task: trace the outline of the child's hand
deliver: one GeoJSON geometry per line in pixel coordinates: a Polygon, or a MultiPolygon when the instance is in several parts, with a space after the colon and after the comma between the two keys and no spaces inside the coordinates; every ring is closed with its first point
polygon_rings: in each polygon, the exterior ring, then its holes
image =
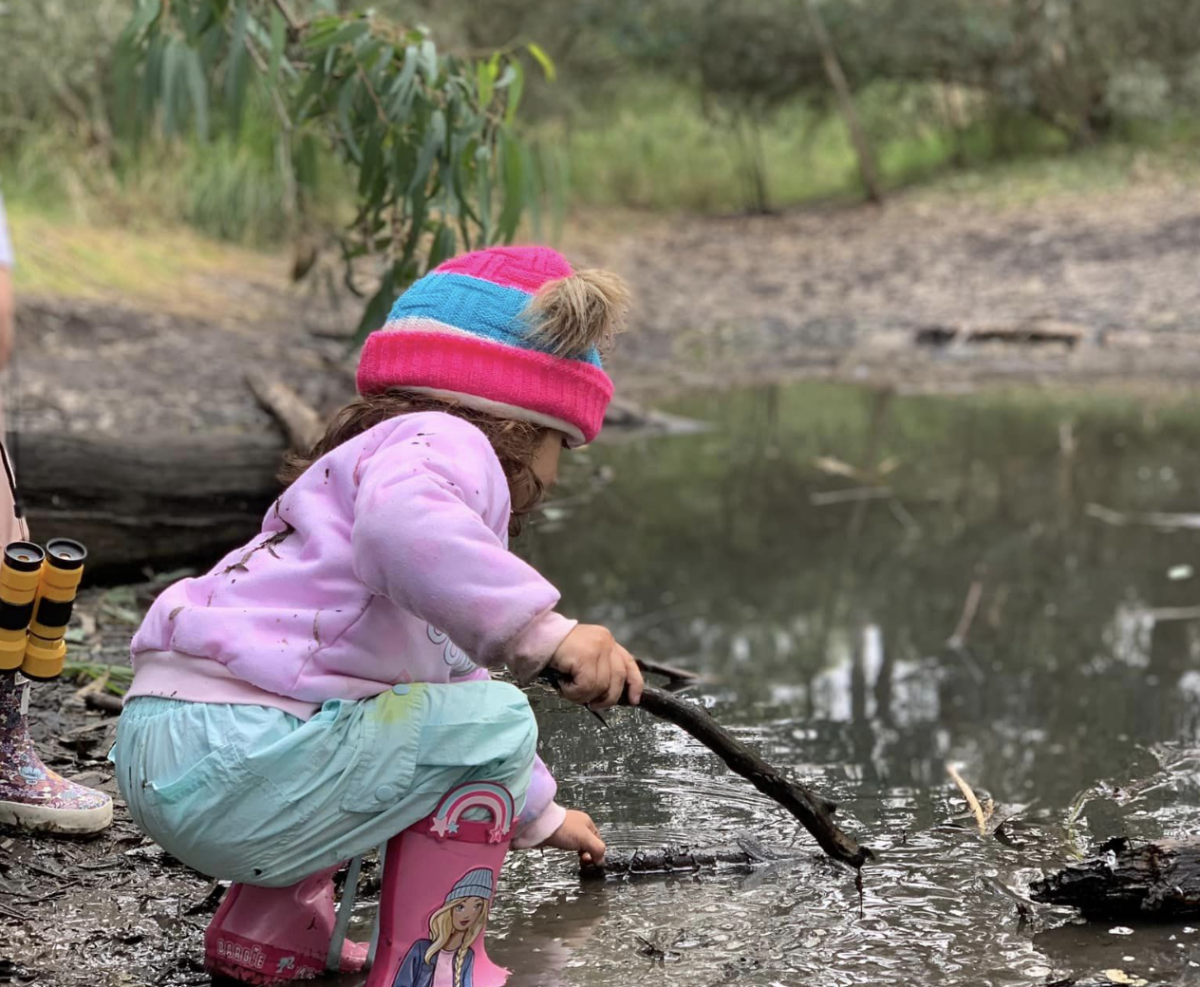
{"type": "Polygon", "coordinates": [[[582,811],[567,810],[564,822],[542,846],[577,852],[582,863],[602,863],[606,847],[591,817],[582,811]]]}
{"type": "Polygon", "coordinates": [[[550,667],[562,674],[565,679],[561,684],[562,694],[571,701],[581,705],[607,708],[616,705],[627,690],[629,704],[638,705],[644,686],[642,675],[633,656],[618,644],[606,628],[594,625],[578,625],[563,641],[549,663],[550,667]]]}

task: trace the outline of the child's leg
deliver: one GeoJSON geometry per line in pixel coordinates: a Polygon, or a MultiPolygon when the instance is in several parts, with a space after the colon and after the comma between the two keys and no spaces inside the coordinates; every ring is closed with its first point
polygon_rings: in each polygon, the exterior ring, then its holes
{"type": "Polygon", "coordinates": [[[136,821],[172,854],[202,872],[251,884],[283,887],[379,845],[429,814],[447,790],[469,780],[492,780],[508,787],[520,808],[530,781],[537,736],[536,723],[526,698],[511,685],[484,681],[445,685],[416,684],[362,702],[330,702],[307,723],[271,709],[135,700],[123,720],[114,757],[120,785],[136,821]],[[162,773],[163,751],[183,752],[168,772],[162,773]]]}

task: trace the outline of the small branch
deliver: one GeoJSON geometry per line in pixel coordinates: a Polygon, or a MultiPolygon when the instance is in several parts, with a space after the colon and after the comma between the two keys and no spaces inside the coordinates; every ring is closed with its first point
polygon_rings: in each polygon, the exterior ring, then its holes
{"type": "MultiPolygon", "coordinates": [[[[273,104],[277,114],[286,133],[290,134],[293,129],[293,124],[290,116],[276,87],[272,86],[269,88],[273,104]]],[[[269,75],[269,67],[263,59],[261,54],[247,36],[244,41],[245,48],[261,74],[265,77],[269,75]]]]}
{"type": "Polygon", "coordinates": [[[362,66],[358,64],[357,71],[376,109],[379,120],[385,127],[389,126],[389,121],[379,98],[370,80],[362,66]]]}
{"type": "Polygon", "coordinates": [[[295,37],[307,26],[307,22],[298,22],[283,0],[273,0],[274,5],[283,17],[288,27],[290,33],[295,37]]]}
{"type": "Polygon", "coordinates": [[[1200,530],[1200,513],[1172,513],[1162,512],[1128,513],[1111,509],[1099,504],[1089,503],[1084,508],[1085,515],[1103,523],[1118,527],[1124,527],[1130,525],[1144,525],[1167,531],[1182,530],[1200,530]]]}
{"type": "MultiPolygon", "coordinates": [[[[719,756],[732,771],[749,781],[757,789],[774,800],[799,820],[830,857],[858,869],[876,857],[872,850],[859,844],[840,829],[832,818],[836,804],[816,794],[801,784],[790,781],[753,751],[722,728],[704,708],[657,688],[647,686],[637,709],[676,725],[719,756]]],[[[542,672],[542,679],[557,691],[561,691],[561,677],[550,668],[542,672]]]]}
{"type": "Polygon", "coordinates": [[[699,848],[672,846],[624,853],[617,851],[606,852],[602,862],[581,864],[580,875],[583,879],[596,879],[689,873],[722,868],[731,868],[746,871],[761,865],[787,858],[785,854],[768,852],[748,843],[739,843],[734,845],[699,848]]]}
{"type": "Polygon", "coordinates": [[[985,835],[987,827],[987,818],[990,813],[986,814],[972,788],[960,775],[952,765],[946,764],[946,772],[956,784],[974,815],[976,819],[980,835],[985,835]]]}
{"type": "Polygon", "coordinates": [[[281,381],[261,371],[252,371],[246,374],[246,382],[259,404],[275,418],[284,429],[293,448],[300,450],[310,449],[321,435],[323,425],[321,416],[289,387],[281,381]]]}
{"type": "Polygon", "coordinates": [[[668,679],[668,688],[675,686],[698,681],[700,676],[696,673],[689,670],[666,664],[643,659],[637,659],[637,664],[643,673],[663,676],[668,679]]]}
{"type": "Polygon", "coordinates": [[[1145,615],[1156,622],[1200,620],[1200,606],[1193,606],[1189,607],[1175,607],[1155,608],[1144,611],[1145,615]]]}
{"type": "Polygon", "coordinates": [[[892,488],[885,486],[869,486],[814,493],[810,495],[810,502],[815,506],[827,506],[844,503],[849,503],[891,498],[893,494],[892,488]]]}
{"type": "Polygon", "coordinates": [[[964,644],[977,613],[983,590],[983,582],[975,579],[970,585],[958,623],[953,633],[947,641],[947,646],[954,650],[961,649],[964,644]]]}

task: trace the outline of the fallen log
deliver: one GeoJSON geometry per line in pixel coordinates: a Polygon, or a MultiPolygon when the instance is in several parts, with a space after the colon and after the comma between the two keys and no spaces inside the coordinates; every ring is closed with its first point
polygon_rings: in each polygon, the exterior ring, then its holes
{"type": "Polygon", "coordinates": [[[27,434],[21,437],[20,484],[32,532],[39,541],[62,535],[82,541],[89,549],[89,572],[133,566],[172,567],[190,561],[211,561],[260,530],[262,517],[280,490],[275,476],[286,444],[275,432],[266,432],[225,435],[132,435],[116,437],[49,433],[27,434]]]}
{"type": "Polygon", "coordinates": [[[1126,838],[1115,838],[1104,844],[1095,855],[1066,867],[1031,885],[1030,897],[1036,902],[1076,907],[1087,917],[1107,920],[1124,919],[1173,919],[1200,913],[1200,839],[1162,840],[1133,846],[1126,838]]]}
{"type": "MultiPolygon", "coordinates": [[[[18,477],[32,532],[38,540],[64,535],[84,542],[90,550],[89,576],[137,567],[163,569],[189,564],[206,565],[259,532],[263,516],[280,491],[276,475],[287,448],[305,448],[320,431],[321,417],[292,390],[277,379],[261,373],[247,375],[248,386],[280,425],[229,434],[156,432],[151,421],[143,434],[114,436],[27,432],[19,436],[18,477]]],[[[614,405],[605,419],[619,431],[673,432],[649,412],[614,405]]]]}
{"type": "MultiPolygon", "coordinates": [[[[800,783],[792,782],[748,747],[719,726],[707,710],[659,688],[647,685],[637,709],[678,726],[718,755],[733,772],[741,776],[792,814],[814,837],[827,855],[858,870],[876,856],[868,847],[862,846],[841,830],[831,817],[838,807],[835,803],[818,795],[800,783]]],[[[546,668],[540,678],[556,691],[561,691],[562,677],[552,669],[546,668]]],[[[623,697],[621,703],[628,706],[627,700],[623,697]]]]}
{"type": "Polygon", "coordinates": [[[758,866],[787,858],[787,854],[767,850],[749,841],[729,846],[694,848],[683,846],[670,846],[628,853],[609,850],[601,863],[581,863],[580,877],[587,880],[687,873],[726,868],[741,870],[751,870],[758,866]]]}

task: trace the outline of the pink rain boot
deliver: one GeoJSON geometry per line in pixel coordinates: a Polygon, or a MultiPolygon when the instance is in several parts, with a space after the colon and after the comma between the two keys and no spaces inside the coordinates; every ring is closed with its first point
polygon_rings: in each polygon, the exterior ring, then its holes
{"type": "MultiPolygon", "coordinates": [[[[209,971],[249,983],[267,985],[322,976],[329,964],[343,972],[358,972],[366,961],[367,945],[344,941],[340,950],[331,949],[331,942],[344,934],[344,923],[335,922],[333,875],[338,868],[333,867],[286,888],[269,888],[233,883],[205,933],[205,966],[209,971]]],[[[348,913],[352,891],[348,890],[342,908],[348,913]]],[[[357,867],[353,867],[347,883],[357,878],[357,867]]]]}
{"type": "Polygon", "coordinates": [[[450,982],[460,987],[502,987],[509,972],[491,963],[484,949],[484,935],[497,880],[510,843],[515,817],[512,795],[502,785],[486,782],[465,784],[446,794],[432,815],[392,838],[387,844],[380,905],[377,950],[366,987],[426,987],[444,981],[442,965],[450,966],[450,982]],[[488,811],[492,821],[476,821],[462,817],[471,809],[488,811]]]}

